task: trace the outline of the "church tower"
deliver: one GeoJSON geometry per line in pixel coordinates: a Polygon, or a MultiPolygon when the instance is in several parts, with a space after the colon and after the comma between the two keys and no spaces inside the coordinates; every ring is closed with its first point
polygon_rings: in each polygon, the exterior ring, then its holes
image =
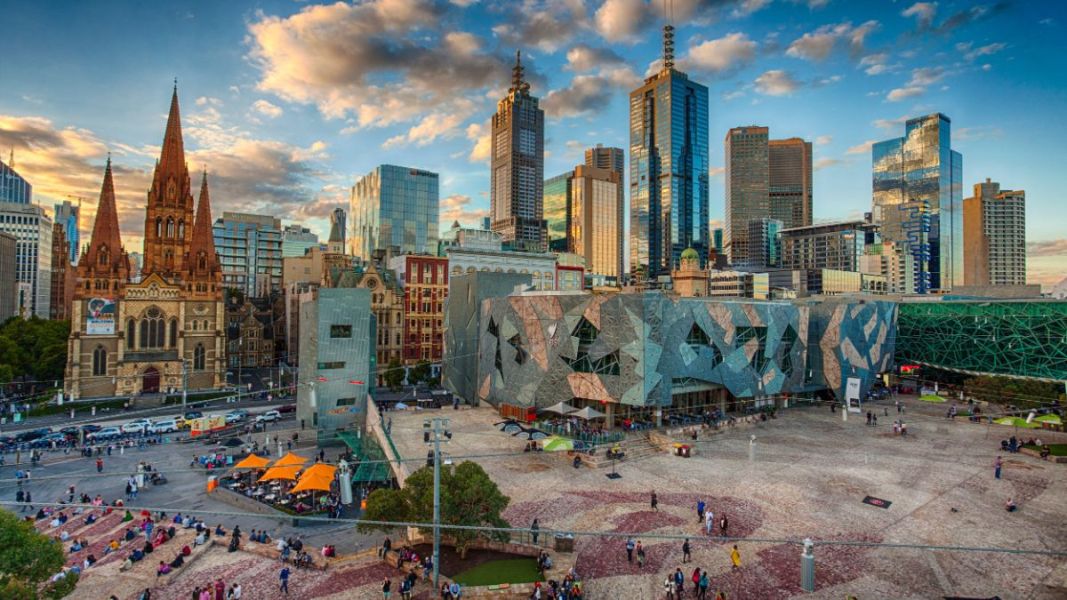
{"type": "Polygon", "coordinates": [[[213,239],[212,222],[207,176],[206,170],[203,175],[198,204],[188,252],[184,259],[185,269],[184,284],[191,298],[221,298],[221,270],[213,239]]]}
{"type": "Polygon", "coordinates": [[[184,261],[192,241],[192,231],[194,202],[191,190],[191,182],[184,154],[177,89],[175,83],[160,158],[155,167],[152,184],[147,194],[147,199],[144,241],[144,259],[142,273],[144,277],[156,273],[169,280],[176,280],[184,271],[184,261]]]}
{"type": "Polygon", "coordinates": [[[113,298],[119,295],[128,281],[130,268],[128,256],[122,245],[120,234],[110,156],[106,165],[101,192],[90,243],[87,249],[80,258],[77,268],[77,284],[75,288],[75,298],[109,297],[113,298]]]}

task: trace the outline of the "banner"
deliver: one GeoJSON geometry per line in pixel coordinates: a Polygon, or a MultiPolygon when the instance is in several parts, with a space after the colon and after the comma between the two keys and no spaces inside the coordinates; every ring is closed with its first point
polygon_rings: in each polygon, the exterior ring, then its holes
{"type": "Polygon", "coordinates": [[[862,411],[860,401],[861,382],[859,378],[853,378],[851,377],[847,379],[846,390],[846,400],[849,412],[856,413],[861,413],[862,411]]]}
{"type": "Polygon", "coordinates": [[[92,298],[87,303],[86,329],[85,330],[86,335],[113,335],[115,331],[116,305],[115,300],[110,298],[92,298]]]}

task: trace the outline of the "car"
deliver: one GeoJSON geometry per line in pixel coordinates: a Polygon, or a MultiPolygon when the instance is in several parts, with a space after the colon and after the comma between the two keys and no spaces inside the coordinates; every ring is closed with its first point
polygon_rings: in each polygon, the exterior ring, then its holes
{"type": "Polygon", "coordinates": [[[88,435],[91,440],[96,441],[108,440],[122,436],[123,432],[117,427],[105,427],[88,435]]]}
{"type": "Polygon", "coordinates": [[[188,411],[184,414],[183,418],[186,422],[194,419],[203,418],[203,412],[192,410],[194,411],[188,411]]]}
{"type": "Polygon", "coordinates": [[[273,422],[277,421],[281,419],[281,413],[277,410],[271,410],[256,416],[255,421],[256,423],[273,422]]]}
{"type": "Polygon", "coordinates": [[[248,417],[248,411],[241,409],[235,409],[226,414],[225,418],[228,424],[236,423],[245,419],[248,417]]]}
{"type": "Polygon", "coordinates": [[[18,433],[15,438],[16,442],[23,443],[29,442],[43,437],[53,432],[50,428],[42,428],[33,430],[25,431],[18,433]]]}
{"type": "Polygon", "coordinates": [[[170,418],[168,419],[163,419],[155,422],[147,428],[147,432],[152,434],[167,433],[172,433],[178,431],[180,427],[176,419],[170,418]]]}
{"type": "Polygon", "coordinates": [[[31,447],[48,447],[54,442],[57,444],[66,443],[70,437],[66,434],[61,432],[54,432],[46,435],[31,442],[31,447]]]}
{"type": "Polygon", "coordinates": [[[293,413],[297,410],[295,404],[287,404],[278,408],[277,411],[282,414],[293,413]]]}
{"type": "Polygon", "coordinates": [[[121,426],[122,433],[127,434],[137,434],[144,433],[150,425],[145,423],[142,421],[132,421],[121,426]]]}
{"type": "Polygon", "coordinates": [[[102,426],[94,424],[87,424],[81,426],[82,431],[88,434],[100,431],[102,428],[102,426]]]}
{"type": "Polygon", "coordinates": [[[79,434],[79,428],[74,426],[65,427],[61,429],[60,428],[60,432],[71,436],[77,437],[79,434]]]}

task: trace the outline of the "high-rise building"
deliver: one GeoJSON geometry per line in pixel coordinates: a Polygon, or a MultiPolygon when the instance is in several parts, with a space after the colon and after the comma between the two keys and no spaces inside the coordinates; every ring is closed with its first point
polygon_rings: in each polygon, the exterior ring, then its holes
{"type": "Polygon", "coordinates": [[[964,240],[964,284],[968,286],[1009,285],[1026,285],[1026,273],[1025,190],[1000,190],[1000,184],[987,178],[985,182],[974,185],[974,196],[963,200],[964,240]]]}
{"type": "Polygon", "coordinates": [[[712,246],[716,253],[720,255],[724,254],[724,229],[720,227],[712,229],[712,246]]]}
{"type": "Polygon", "coordinates": [[[222,287],[240,291],[247,297],[264,297],[282,288],[283,267],[282,244],[282,229],[280,219],[267,215],[224,212],[222,218],[216,220],[213,227],[214,241],[222,267],[222,287]]]}
{"type": "Polygon", "coordinates": [[[294,257],[302,257],[310,248],[319,248],[319,239],[317,234],[314,233],[309,229],[296,223],[285,226],[282,232],[282,252],[283,258],[294,257]]]}
{"type": "Polygon", "coordinates": [[[32,204],[32,185],[15,171],[14,166],[14,154],[12,150],[8,164],[0,160],[0,203],[27,204],[32,204]]]}
{"type": "Polygon", "coordinates": [[[346,247],[347,225],[347,215],[345,210],[340,207],[335,207],[330,214],[330,221],[331,227],[329,241],[339,245],[336,252],[343,254],[346,247]]]}
{"type": "Polygon", "coordinates": [[[25,316],[35,315],[43,319],[50,319],[50,314],[53,223],[43,208],[32,204],[0,202],[0,230],[12,234],[17,238],[16,251],[17,262],[16,271],[16,280],[19,286],[18,312],[25,316]]]}
{"type": "Polygon", "coordinates": [[[750,221],[770,216],[769,173],[769,131],[767,127],[750,126],[730,129],[725,137],[725,224],[724,247],[729,262],[734,265],[749,265],[750,253],[748,236],[750,221]]]}
{"type": "Polygon", "coordinates": [[[568,228],[569,251],[585,258],[585,272],[605,277],[617,283],[621,282],[623,274],[623,217],[624,207],[621,200],[621,173],[615,170],[581,165],[575,168],[572,180],[568,214],[568,228]]]}
{"type": "Polygon", "coordinates": [[[782,221],[784,229],[806,226],[812,224],[812,143],[799,138],[789,138],[780,140],[769,140],[769,177],[770,217],[782,221]]]}
{"type": "Polygon", "coordinates": [[[506,96],[498,102],[497,112],[492,117],[490,211],[493,231],[499,232],[504,243],[514,249],[523,251],[544,252],[547,248],[547,236],[543,202],[544,156],[544,112],[539,106],[538,98],[529,93],[529,83],[525,81],[521,58],[517,52],[511,85],[506,96]]]}
{"type": "Polygon", "coordinates": [[[860,259],[865,253],[865,236],[869,225],[862,221],[846,221],[848,222],[826,223],[794,228],[783,229],[780,233],[781,261],[780,265],[782,269],[826,269],[846,271],[860,271],[860,259]]]}
{"type": "Polygon", "coordinates": [[[548,250],[554,252],[565,252],[570,251],[568,232],[570,230],[569,219],[570,200],[572,195],[571,188],[574,171],[570,170],[551,178],[545,180],[543,188],[543,213],[546,222],[548,241],[548,250]]]}
{"type": "Polygon", "coordinates": [[[621,148],[609,147],[605,147],[598,143],[596,147],[585,149],[585,166],[611,170],[619,173],[621,178],[624,173],[624,152],[621,148]]]}
{"type": "Polygon", "coordinates": [[[67,261],[72,265],[76,265],[78,259],[80,248],[80,203],[74,204],[69,201],[65,201],[54,205],[54,223],[63,227],[65,239],[69,249],[65,251],[68,255],[67,261]]]}
{"type": "Polygon", "coordinates": [[[904,137],[877,142],[872,148],[873,176],[873,222],[881,227],[882,240],[893,243],[906,257],[915,287],[907,292],[925,293],[938,290],[945,291],[963,283],[962,155],[951,149],[951,120],[940,112],[906,121],[904,137]]]}
{"type": "Polygon", "coordinates": [[[707,260],[709,244],[709,204],[708,89],[674,68],[673,27],[667,24],[664,28],[664,57],[663,68],[630,93],[630,169],[629,182],[631,203],[630,270],[632,278],[648,281],[670,273],[677,265],[682,252],[688,248],[696,249],[702,264],[707,260]]]}
{"type": "Polygon", "coordinates": [[[17,239],[14,235],[0,230],[0,323],[17,314],[18,300],[18,289],[16,276],[17,268],[17,239]]]}
{"type": "Polygon", "coordinates": [[[66,238],[66,229],[63,223],[56,221],[53,225],[50,302],[50,320],[68,320],[70,316],[76,278],[75,273],[75,266],[69,261],[69,245],[66,238]]]}
{"type": "Polygon", "coordinates": [[[438,241],[439,199],[439,179],[437,173],[393,165],[381,165],[355,182],[351,194],[349,233],[347,239],[351,255],[369,262],[377,251],[388,252],[395,255],[410,253],[426,253],[435,250],[438,241]]]}
{"type": "Polygon", "coordinates": [[[779,234],[782,229],[782,221],[769,218],[759,218],[748,221],[748,242],[749,258],[745,264],[738,264],[745,267],[758,270],[776,267],[780,265],[780,247],[779,234]]]}

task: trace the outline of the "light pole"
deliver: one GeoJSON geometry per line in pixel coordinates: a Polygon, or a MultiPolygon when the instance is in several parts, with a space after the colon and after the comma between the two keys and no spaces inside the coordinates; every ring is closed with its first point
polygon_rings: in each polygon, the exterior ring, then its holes
{"type": "Polygon", "coordinates": [[[183,357],[182,362],[182,414],[184,417],[186,410],[188,383],[188,376],[187,361],[183,357]]]}
{"type": "Polygon", "coordinates": [[[439,585],[440,548],[440,445],[442,441],[449,441],[453,435],[448,429],[450,421],[448,418],[435,417],[424,421],[424,443],[433,444],[434,493],[433,540],[433,564],[434,588],[437,589],[439,585]]]}

